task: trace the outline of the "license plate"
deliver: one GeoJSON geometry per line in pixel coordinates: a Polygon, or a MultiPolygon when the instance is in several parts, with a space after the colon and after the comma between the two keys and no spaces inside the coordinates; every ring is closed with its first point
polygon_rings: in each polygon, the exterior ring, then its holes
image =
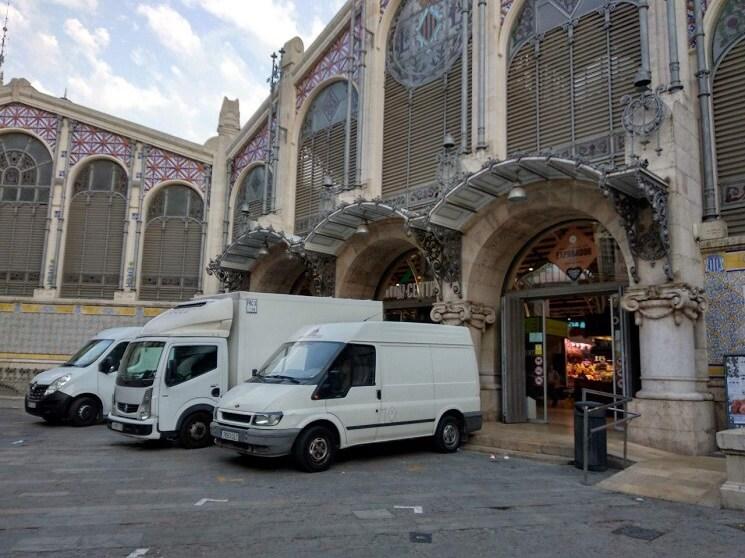
{"type": "Polygon", "coordinates": [[[111,429],[117,431],[123,431],[123,425],[122,423],[112,422],[111,425],[111,429]]]}
{"type": "Polygon", "coordinates": [[[226,440],[237,442],[239,441],[239,435],[238,433],[222,430],[221,433],[221,438],[222,438],[226,440]]]}
{"type": "Polygon", "coordinates": [[[31,408],[36,408],[37,405],[36,402],[29,401],[28,403],[28,407],[31,408]]]}

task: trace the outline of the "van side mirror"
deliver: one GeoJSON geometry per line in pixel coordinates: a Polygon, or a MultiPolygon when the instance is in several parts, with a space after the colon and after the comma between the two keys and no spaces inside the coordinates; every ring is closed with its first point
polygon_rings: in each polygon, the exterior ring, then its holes
{"type": "Polygon", "coordinates": [[[101,360],[98,368],[100,372],[107,374],[114,370],[114,363],[113,359],[109,356],[108,356],[101,360]]]}
{"type": "Polygon", "coordinates": [[[252,377],[253,377],[257,376],[258,372],[258,371],[255,367],[251,372],[252,377]]]}

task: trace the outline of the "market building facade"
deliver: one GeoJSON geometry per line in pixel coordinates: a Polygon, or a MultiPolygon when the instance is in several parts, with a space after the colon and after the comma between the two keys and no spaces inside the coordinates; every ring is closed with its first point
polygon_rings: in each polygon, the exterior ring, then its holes
{"type": "Polygon", "coordinates": [[[630,430],[633,441],[693,455],[712,451],[715,431],[724,429],[722,355],[745,351],[745,166],[745,148],[737,136],[745,111],[736,98],[745,82],[745,0],[501,0],[350,0],[308,49],[295,37],[275,57],[267,100],[240,128],[237,101],[224,101],[216,136],[200,146],[42,94],[20,79],[0,89],[0,142],[3,146],[0,216],[0,316],[15,345],[0,348],[0,366],[40,365],[72,349],[71,338],[114,324],[139,323],[179,300],[234,289],[383,300],[387,319],[455,324],[470,328],[479,356],[483,409],[489,420],[562,422],[582,387],[633,396],[632,408],[641,415],[630,430]],[[44,340],[57,329],[56,346],[44,340]]]}

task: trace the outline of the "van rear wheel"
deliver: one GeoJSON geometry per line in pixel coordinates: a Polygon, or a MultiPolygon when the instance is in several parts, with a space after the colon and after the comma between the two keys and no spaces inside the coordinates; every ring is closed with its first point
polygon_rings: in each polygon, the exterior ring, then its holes
{"type": "Polygon", "coordinates": [[[441,418],[435,433],[434,442],[436,450],[443,453],[451,453],[457,451],[460,445],[462,437],[462,430],[459,421],[453,415],[447,415],[441,418]]]}
{"type": "Polygon", "coordinates": [[[333,462],[336,451],[336,443],[334,437],[327,427],[320,426],[314,426],[302,432],[296,441],[293,450],[294,461],[301,470],[308,472],[320,472],[328,469],[333,462]]]}
{"type": "Polygon", "coordinates": [[[198,412],[191,415],[185,419],[179,431],[179,439],[183,447],[189,449],[194,449],[203,448],[211,444],[213,440],[210,431],[211,415],[204,413],[198,412]]]}

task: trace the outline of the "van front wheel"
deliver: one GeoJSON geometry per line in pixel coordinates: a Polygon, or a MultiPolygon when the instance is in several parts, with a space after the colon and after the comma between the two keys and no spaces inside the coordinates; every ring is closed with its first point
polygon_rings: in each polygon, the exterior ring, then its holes
{"type": "Polygon", "coordinates": [[[80,427],[90,426],[98,422],[101,412],[100,407],[97,401],[91,397],[84,396],[75,400],[70,407],[68,413],[68,417],[73,426],[80,427]]]}
{"type": "Polygon", "coordinates": [[[293,455],[295,462],[300,469],[307,472],[320,472],[328,469],[333,462],[336,450],[335,440],[331,432],[326,428],[322,426],[314,426],[302,432],[296,441],[293,450],[293,455]]]}
{"type": "Polygon", "coordinates": [[[451,453],[457,451],[461,443],[462,431],[459,421],[453,415],[448,415],[441,418],[435,433],[434,442],[436,450],[443,453],[451,453]]]}
{"type": "Polygon", "coordinates": [[[210,428],[211,416],[206,413],[196,412],[185,419],[179,431],[179,438],[183,447],[190,449],[204,448],[212,443],[212,437],[210,433],[210,428]]]}

